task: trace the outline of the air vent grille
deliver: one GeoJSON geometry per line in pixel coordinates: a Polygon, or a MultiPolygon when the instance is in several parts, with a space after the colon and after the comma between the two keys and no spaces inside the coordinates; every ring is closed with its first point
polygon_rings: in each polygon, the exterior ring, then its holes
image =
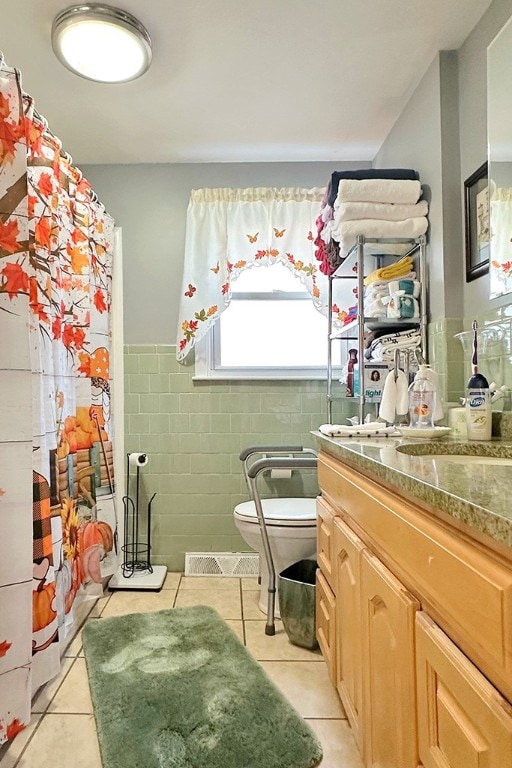
{"type": "Polygon", "coordinates": [[[244,577],[259,576],[259,556],[255,553],[228,553],[194,552],[196,553],[185,553],[185,576],[211,576],[244,577]]]}

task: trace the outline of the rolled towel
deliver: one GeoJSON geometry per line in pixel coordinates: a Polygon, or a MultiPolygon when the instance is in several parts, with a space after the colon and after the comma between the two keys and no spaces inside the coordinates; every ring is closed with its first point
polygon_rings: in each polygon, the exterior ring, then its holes
{"type": "Polygon", "coordinates": [[[422,192],[421,183],[417,180],[406,180],[376,179],[352,180],[340,180],[338,187],[338,193],[337,197],[338,203],[345,202],[372,202],[414,205],[419,201],[422,192]]]}
{"type": "Polygon", "coordinates": [[[428,204],[426,200],[421,200],[417,203],[408,205],[388,203],[370,202],[344,202],[337,199],[334,209],[334,218],[336,225],[346,221],[366,219],[394,221],[399,221],[411,218],[424,217],[428,215],[428,204]]]}
{"type": "Polygon", "coordinates": [[[420,295],[421,285],[419,281],[401,278],[398,280],[391,280],[388,285],[389,295],[400,291],[404,294],[410,295],[417,299],[420,295]]]}
{"type": "MultiPolygon", "coordinates": [[[[343,222],[337,228],[332,221],[331,236],[340,243],[340,250],[345,254],[355,245],[358,235],[363,235],[368,238],[407,239],[414,239],[426,233],[428,226],[428,221],[426,217],[418,217],[399,221],[388,221],[367,219],[343,222]]],[[[410,244],[393,243],[379,245],[379,251],[383,253],[402,253],[410,250],[410,244]]]]}

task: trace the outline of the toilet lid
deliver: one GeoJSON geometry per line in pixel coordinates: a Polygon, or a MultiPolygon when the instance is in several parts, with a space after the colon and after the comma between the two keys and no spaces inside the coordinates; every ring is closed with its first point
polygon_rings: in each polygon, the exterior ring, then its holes
{"type": "MultiPolygon", "coordinates": [[[[269,525],[294,526],[311,526],[316,524],[316,499],[312,498],[302,498],[279,498],[263,499],[262,504],[265,520],[269,525]]],[[[255,505],[253,501],[249,501],[236,505],[234,512],[235,517],[251,522],[257,522],[257,515],[255,505]]]]}

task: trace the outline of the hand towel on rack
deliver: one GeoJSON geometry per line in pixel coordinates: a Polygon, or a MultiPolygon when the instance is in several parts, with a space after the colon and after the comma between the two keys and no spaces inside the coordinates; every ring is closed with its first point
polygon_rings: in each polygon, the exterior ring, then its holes
{"type": "Polygon", "coordinates": [[[384,385],[381,402],[379,406],[379,417],[390,423],[394,423],[396,416],[405,415],[408,411],[408,384],[406,375],[400,368],[396,372],[393,370],[388,373],[384,385]]]}
{"type": "MultiPolygon", "coordinates": [[[[392,221],[365,219],[343,222],[335,229],[332,221],[329,235],[339,242],[341,252],[346,253],[355,245],[358,234],[370,238],[406,238],[410,239],[419,237],[427,232],[428,222],[427,217],[417,217],[399,221],[392,221]]],[[[379,250],[383,253],[389,252],[394,253],[403,253],[411,249],[409,244],[392,243],[379,245],[379,250]]]]}
{"type": "Polygon", "coordinates": [[[414,180],[418,180],[418,172],[412,169],[378,169],[370,168],[365,169],[350,171],[333,172],[328,186],[328,197],[327,201],[329,205],[333,205],[338,193],[339,182],[343,179],[361,180],[366,179],[394,179],[403,180],[407,179],[414,180]]]}
{"type": "Polygon", "coordinates": [[[375,178],[363,180],[340,180],[338,188],[338,202],[374,202],[413,205],[419,201],[422,190],[420,180],[403,180],[379,179],[375,178]]]}
{"type": "Polygon", "coordinates": [[[338,425],[324,424],[318,427],[318,431],[327,436],[334,437],[375,437],[399,434],[394,427],[388,427],[382,422],[374,422],[365,424],[351,426],[347,425],[338,425]]]}
{"type": "Polygon", "coordinates": [[[384,267],[382,267],[368,274],[364,280],[364,285],[368,286],[375,282],[399,278],[410,272],[413,265],[413,261],[411,257],[407,256],[394,263],[384,267]]]}
{"type": "Polygon", "coordinates": [[[399,221],[411,218],[424,217],[428,216],[428,204],[426,200],[421,200],[414,204],[402,204],[371,202],[345,202],[336,200],[334,211],[334,220],[336,228],[343,222],[348,221],[365,219],[395,221],[399,221]]]}

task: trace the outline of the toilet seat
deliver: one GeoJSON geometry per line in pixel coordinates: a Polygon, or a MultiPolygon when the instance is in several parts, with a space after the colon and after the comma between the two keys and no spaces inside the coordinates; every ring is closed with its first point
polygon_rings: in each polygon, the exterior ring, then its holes
{"type": "MultiPolygon", "coordinates": [[[[296,498],[280,498],[262,499],[262,505],[266,526],[295,527],[311,527],[316,526],[316,498],[308,498],[298,497],[296,498]]],[[[237,505],[234,510],[234,517],[239,520],[258,525],[257,513],[254,501],[248,501],[237,505]]]]}

